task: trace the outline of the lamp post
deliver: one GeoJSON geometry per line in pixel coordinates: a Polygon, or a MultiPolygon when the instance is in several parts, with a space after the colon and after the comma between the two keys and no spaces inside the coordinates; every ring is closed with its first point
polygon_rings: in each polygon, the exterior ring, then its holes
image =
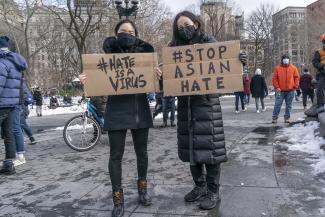
{"type": "Polygon", "coordinates": [[[124,0],[125,6],[125,7],[122,6],[123,2],[122,0],[115,0],[115,3],[117,11],[119,15],[120,19],[124,16],[125,16],[127,20],[130,16],[132,16],[136,17],[137,14],[139,1],[137,0],[124,0]],[[131,4],[131,8],[130,6],[131,4]]]}

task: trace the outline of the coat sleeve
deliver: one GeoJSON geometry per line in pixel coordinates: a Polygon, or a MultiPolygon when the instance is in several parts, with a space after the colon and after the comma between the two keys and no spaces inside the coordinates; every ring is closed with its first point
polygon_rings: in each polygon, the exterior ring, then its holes
{"type": "Polygon", "coordinates": [[[276,89],[280,88],[279,83],[278,76],[278,72],[277,68],[276,68],[273,75],[272,80],[273,87],[276,89]]]}
{"type": "Polygon", "coordinates": [[[312,61],[313,66],[318,70],[321,71],[324,69],[325,65],[321,63],[320,59],[321,59],[319,51],[316,51],[314,54],[312,61]]]}
{"type": "Polygon", "coordinates": [[[265,94],[266,97],[268,94],[268,90],[265,79],[263,76],[263,86],[265,94]]]}
{"type": "Polygon", "coordinates": [[[0,95],[2,94],[4,87],[5,86],[8,75],[8,72],[5,66],[6,65],[0,64],[0,95]]]}

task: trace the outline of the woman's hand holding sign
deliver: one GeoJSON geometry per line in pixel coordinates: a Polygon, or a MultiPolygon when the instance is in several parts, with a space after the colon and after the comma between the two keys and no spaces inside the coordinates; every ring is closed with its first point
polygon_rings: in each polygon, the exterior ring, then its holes
{"type": "Polygon", "coordinates": [[[87,74],[83,73],[79,75],[79,79],[82,84],[85,84],[86,82],[86,75],[87,74]]]}

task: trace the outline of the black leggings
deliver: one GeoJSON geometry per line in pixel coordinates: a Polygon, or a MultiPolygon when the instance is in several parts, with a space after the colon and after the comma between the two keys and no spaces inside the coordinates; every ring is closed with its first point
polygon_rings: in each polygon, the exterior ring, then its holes
{"type": "MultiPolygon", "coordinates": [[[[108,132],[110,147],[109,170],[112,186],[113,191],[118,191],[122,189],[122,160],[124,152],[125,147],[125,143],[127,130],[123,130],[111,131],[108,132]]],[[[144,180],[147,178],[148,160],[148,154],[147,150],[148,136],[149,129],[147,128],[145,129],[135,129],[131,130],[132,135],[134,144],[134,148],[136,153],[137,160],[138,180],[144,180]]]]}
{"type": "Polygon", "coordinates": [[[192,176],[196,186],[202,187],[206,185],[209,190],[215,193],[219,192],[220,172],[220,164],[198,164],[194,166],[190,166],[192,176]],[[204,174],[204,165],[206,170],[206,174],[204,174]]]}

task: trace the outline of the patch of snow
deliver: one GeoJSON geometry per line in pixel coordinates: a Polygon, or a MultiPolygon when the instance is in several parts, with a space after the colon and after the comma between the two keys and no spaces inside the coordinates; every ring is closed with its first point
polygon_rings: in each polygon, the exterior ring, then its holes
{"type": "Polygon", "coordinates": [[[289,151],[297,151],[306,153],[311,155],[311,157],[314,163],[311,166],[313,167],[315,175],[322,174],[320,173],[325,173],[325,152],[320,147],[325,144],[325,139],[315,134],[315,130],[319,128],[319,122],[309,122],[305,124],[307,125],[302,124],[298,124],[291,127],[282,129],[276,137],[277,140],[286,141],[281,144],[287,146],[289,151]]]}
{"type": "MultiPolygon", "coordinates": [[[[50,109],[46,106],[43,106],[42,111],[42,115],[45,116],[53,115],[64,114],[78,113],[82,113],[84,110],[82,106],[78,105],[73,105],[75,106],[67,107],[59,107],[55,109],[50,109]]],[[[37,116],[36,111],[36,106],[33,106],[33,108],[30,107],[30,117],[37,116]]]]}

